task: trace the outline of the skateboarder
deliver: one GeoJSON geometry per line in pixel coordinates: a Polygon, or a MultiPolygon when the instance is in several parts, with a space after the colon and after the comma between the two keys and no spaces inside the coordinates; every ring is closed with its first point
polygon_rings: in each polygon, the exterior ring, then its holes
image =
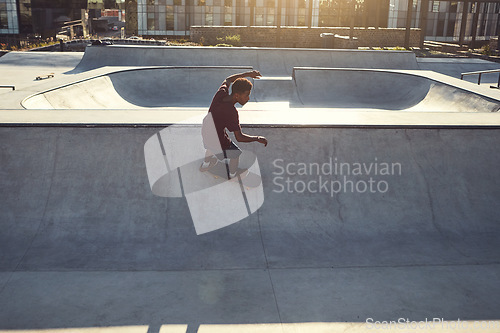
{"type": "Polygon", "coordinates": [[[235,74],[227,77],[218,90],[213,99],[207,115],[203,120],[202,131],[203,142],[206,150],[204,161],[200,167],[200,171],[204,172],[216,165],[218,160],[229,158],[229,178],[235,178],[238,174],[239,157],[242,153],[238,146],[230,139],[226,130],[233,132],[235,137],[238,142],[252,142],[256,141],[267,146],[268,140],[262,136],[251,136],[243,133],[240,126],[238,112],[234,105],[238,103],[243,106],[248,102],[252,87],[252,84],[246,77],[257,79],[261,77],[260,71],[252,71],[239,74],[235,74]],[[229,88],[232,84],[231,93],[229,95],[229,88]]]}

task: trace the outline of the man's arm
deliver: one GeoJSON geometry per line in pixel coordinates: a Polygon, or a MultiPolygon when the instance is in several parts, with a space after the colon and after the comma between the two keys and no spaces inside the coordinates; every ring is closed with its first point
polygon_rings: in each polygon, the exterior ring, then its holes
{"type": "Polygon", "coordinates": [[[261,76],[260,72],[256,70],[254,70],[254,71],[236,74],[227,77],[223,83],[223,85],[226,85],[229,89],[229,87],[235,80],[239,78],[243,78],[248,77],[256,79],[260,78],[261,76]]]}
{"type": "Polygon", "coordinates": [[[245,134],[240,131],[234,131],[234,133],[235,137],[238,142],[252,142],[256,141],[267,146],[268,141],[267,140],[265,137],[261,136],[252,136],[245,134]]]}

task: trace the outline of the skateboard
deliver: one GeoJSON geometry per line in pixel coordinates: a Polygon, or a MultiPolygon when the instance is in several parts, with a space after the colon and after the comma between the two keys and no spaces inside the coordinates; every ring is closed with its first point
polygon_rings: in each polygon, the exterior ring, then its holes
{"type": "Polygon", "coordinates": [[[35,80],[41,80],[50,78],[54,77],[54,73],[51,73],[49,74],[36,76],[35,80]]]}
{"type": "Polygon", "coordinates": [[[227,180],[237,183],[241,181],[241,184],[248,189],[258,187],[261,183],[261,177],[254,173],[245,169],[238,168],[237,175],[233,179],[229,179],[229,165],[224,162],[218,160],[216,164],[206,172],[210,174],[217,179],[221,178],[227,180]]]}

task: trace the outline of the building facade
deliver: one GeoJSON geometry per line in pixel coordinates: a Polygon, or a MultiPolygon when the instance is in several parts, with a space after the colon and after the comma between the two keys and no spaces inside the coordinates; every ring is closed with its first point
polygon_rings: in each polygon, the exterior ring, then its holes
{"type": "Polygon", "coordinates": [[[318,26],[320,0],[307,1],[303,0],[137,0],[137,6],[138,35],[155,36],[189,36],[190,26],[276,26],[279,19],[282,26],[318,26]]]}
{"type": "Polygon", "coordinates": [[[499,34],[499,15],[500,5],[498,1],[482,2],[417,0],[126,0],[136,5],[137,34],[145,36],[189,36],[189,26],[275,26],[279,23],[283,26],[306,26],[313,27],[338,26],[406,28],[408,1],[412,3],[412,28],[421,28],[420,10],[424,1],[428,2],[427,23],[425,29],[425,39],[452,42],[458,42],[462,23],[462,11],[467,11],[464,41],[470,41],[475,31],[478,40],[486,40],[499,34]],[[473,22],[478,26],[473,29],[473,22]]]}
{"type": "Polygon", "coordinates": [[[334,27],[340,26],[406,28],[408,1],[412,8],[411,28],[421,28],[422,5],[426,9],[425,39],[447,42],[452,42],[477,40],[487,40],[500,34],[500,0],[463,1],[403,0],[0,0],[0,35],[36,35],[46,38],[54,35],[61,21],[81,19],[81,10],[95,7],[116,6],[120,5],[126,10],[127,34],[162,38],[172,36],[189,38],[191,26],[277,26],[334,27]],[[463,24],[462,20],[464,10],[467,15],[463,24]]]}
{"type": "Polygon", "coordinates": [[[20,29],[19,22],[20,13],[18,9],[18,1],[14,0],[0,0],[0,34],[8,34],[12,35],[20,33],[20,29]]]}
{"type": "MultiPolygon", "coordinates": [[[[189,36],[190,26],[275,26],[279,24],[283,26],[306,26],[310,27],[333,26],[350,26],[350,16],[354,16],[354,26],[368,26],[387,27],[389,0],[354,0],[354,4],[349,0],[126,0],[131,9],[137,8],[137,34],[145,36],[189,36]]],[[[132,17],[134,17],[134,13],[127,13],[132,17]]]]}
{"type": "MultiPolygon", "coordinates": [[[[460,37],[460,32],[462,25],[462,12],[466,11],[466,19],[464,37],[464,41],[468,42],[474,38],[472,36],[475,31],[475,40],[488,40],[492,37],[497,37],[500,31],[499,29],[500,3],[497,1],[488,2],[442,1],[428,1],[427,21],[425,35],[425,39],[444,42],[458,42],[460,37]],[[475,30],[473,27],[475,23],[475,30]]],[[[420,28],[420,20],[422,1],[412,0],[390,0],[388,27],[393,28],[404,28],[406,24],[408,1],[412,1],[412,20],[411,27],[420,28]]]]}
{"type": "MultiPolygon", "coordinates": [[[[60,28],[64,22],[78,20],[82,19],[82,10],[85,12],[92,4],[95,5],[99,2],[106,4],[106,0],[0,0],[0,36],[31,37],[40,37],[44,38],[53,37],[60,28]]],[[[113,5],[117,4],[116,0],[107,0],[113,5]]]]}

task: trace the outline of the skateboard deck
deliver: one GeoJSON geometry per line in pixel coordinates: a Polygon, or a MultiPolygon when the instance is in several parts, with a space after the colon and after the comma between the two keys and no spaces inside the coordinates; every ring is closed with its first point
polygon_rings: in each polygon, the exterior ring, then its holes
{"type": "Polygon", "coordinates": [[[36,76],[35,80],[41,80],[50,78],[54,77],[54,73],[51,73],[49,74],[36,76]]]}
{"type": "Polygon", "coordinates": [[[239,168],[235,179],[229,179],[229,165],[223,162],[218,161],[212,168],[206,171],[208,173],[217,179],[221,178],[222,179],[229,180],[237,183],[241,180],[242,185],[247,188],[251,188],[258,187],[261,183],[261,177],[258,175],[245,169],[239,168]]]}

